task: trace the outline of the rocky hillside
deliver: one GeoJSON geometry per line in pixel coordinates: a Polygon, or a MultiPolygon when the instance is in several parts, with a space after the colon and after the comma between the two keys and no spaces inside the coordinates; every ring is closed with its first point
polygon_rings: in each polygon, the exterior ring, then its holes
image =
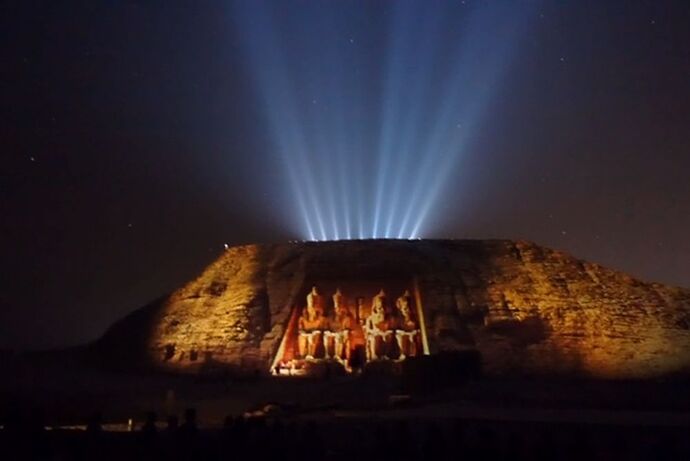
{"type": "Polygon", "coordinates": [[[112,327],[98,344],[100,351],[121,361],[142,363],[171,371],[196,372],[208,367],[225,367],[245,371],[267,372],[278,349],[293,310],[305,302],[301,298],[307,286],[320,280],[363,280],[394,279],[414,282],[421,297],[430,352],[474,348],[482,353],[486,372],[570,374],[612,378],[653,377],[690,372],[690,290],[653,283],[646,283],[625,274],[575,258],[567,254],[520,241],[423,241],[374,240],[239,246],[227,250],[195,279],[172,294],[130,315],[112,327]]]}

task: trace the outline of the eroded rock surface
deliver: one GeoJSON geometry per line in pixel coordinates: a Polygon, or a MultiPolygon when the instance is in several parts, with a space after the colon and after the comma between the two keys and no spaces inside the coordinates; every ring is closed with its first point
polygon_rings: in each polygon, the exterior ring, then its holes
{"type": "Polygon", "coordinates": [[[485,371],[499,373],[559,373],[606,377],[651,377],[690,372],[690,290],[641,281],[623,273],[577,259],[570,255],[521,241],[415,241],[373,240],[240,246],[225,251],[195,279],[148,309],[146,315],[134,313],[108,332],[101,342],[111,349],[128,341],[127,331],[141,331],[142,339],[130,351],[130,359],[147,358],[150,365],[174,371],[197,372],[207,367],[227,367],[248,372],[267,372],[279,347],[293,309],[304,301],[298,298],[312,280],[397,278],[416,281],[421,297],[430,352],[476,348],[483,355],[485,371]]]}

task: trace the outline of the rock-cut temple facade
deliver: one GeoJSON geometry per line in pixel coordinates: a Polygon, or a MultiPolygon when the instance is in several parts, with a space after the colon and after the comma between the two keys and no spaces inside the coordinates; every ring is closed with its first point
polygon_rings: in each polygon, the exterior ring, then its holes
{"type": "Polygon", "coordinates": [[[427,241],[367,240],[238,246],[227,249],[196,278],[168,296],[130,315],[112,327],[99,343],[101,350],[121,359],[168,371],[190,373],[224,369],[238,372],[301,376],[321,367],[334,367],[347,373],[374,363],[399,363],[414,357],[449,351],[476,351],[481,355],[484,372],[500,374],[520,373],[561,374],[610,378],[641,378],[686,374],[690,371],[690,290],[640,281],[632,276],[527,242],[500,240],[431,240],[427,241]]]}

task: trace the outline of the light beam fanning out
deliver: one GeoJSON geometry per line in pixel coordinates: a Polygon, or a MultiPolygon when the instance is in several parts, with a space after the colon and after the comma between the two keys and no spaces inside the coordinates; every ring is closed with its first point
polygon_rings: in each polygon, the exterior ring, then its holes
{"type": "Polygon", "coordinates": [[[514,54],[516,42],[529,14],[524,4],[489,2],[471,6],[456,2],[399,1],[379,4],[339,2],[297,3],[254,0],[237,2],[232,13],[240,29],[239,37],[265,115],[266,127],[277,156],[266,161],[284,171],[289,189],[284,193],[285,206],[294,211],[295,226],[306,240],[324,240],[362,238],[418,238],[433,230],[428,225],[439,212],[441,202],[460,204],[465,197],[443,197],[449,183],[461,182],[471,174],[471,146],[474,133],[489,116],[487,109],[514,54]]]}

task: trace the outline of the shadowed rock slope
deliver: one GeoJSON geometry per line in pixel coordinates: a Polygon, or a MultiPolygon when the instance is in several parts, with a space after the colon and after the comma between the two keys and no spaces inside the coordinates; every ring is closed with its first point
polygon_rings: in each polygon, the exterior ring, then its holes
{"type": "Polygon", "coordinates": [[[421,297],[430,352],[476,348],[481,352],[486,372],[560,374],[609,378],[647,378],[690,372],[690,290],[643,282],[623,273],[524,241],[490,240],[420,241],[368,240],[237,246],[224,251],[200,276],[165,298],[148,305],[114,325],[97,344],[98,350],[109,360],[182,372],[198,372],[208,369],[226,368],[247,372],[267,372],[280,344],[294,306],[302,306],[305,286],[318,280],[397,278],[416,281],[421,297]]]}

